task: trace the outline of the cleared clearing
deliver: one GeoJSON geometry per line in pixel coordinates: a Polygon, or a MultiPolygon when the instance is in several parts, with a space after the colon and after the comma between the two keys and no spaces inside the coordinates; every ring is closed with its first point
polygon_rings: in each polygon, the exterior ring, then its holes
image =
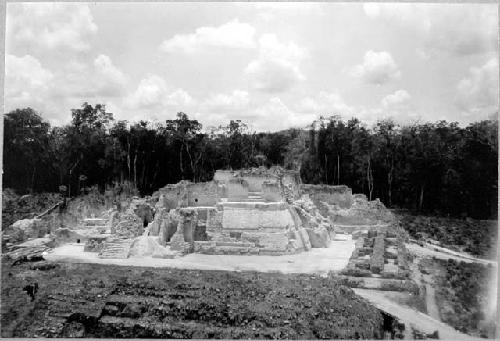
{"type": "Polygon", "coordinates": [[[113,259],[99,259],[97,253],[83,252],[83,244],[69,244],[56,248],[44,257],[48,261],[62,262],[108,264],[127,266],[143,266],[163,268],[172,268],[196,270],[254,271],[263,272],[298,273],[326,273],[332,271],[339,271],[345,268],[355,247],[353,240],[334,240],[328,248],[314,248],[307,252],[293,255],[275,256],[221,255],[189,254],[185,256],[171,259],[163,259],[147,257],[141,258],[113,259]]]}

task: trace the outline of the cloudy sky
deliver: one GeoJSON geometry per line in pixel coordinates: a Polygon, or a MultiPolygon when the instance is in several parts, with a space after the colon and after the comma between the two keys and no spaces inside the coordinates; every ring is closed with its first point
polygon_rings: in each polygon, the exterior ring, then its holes
{"type": "Polygon", "coordinates": [[[135,121],[142,119],[161,121],[175,117],[176,112],[183,111],[207,126],[225,124],[231,119],[241,119],[257,130],[276,130],[293,126],[305,126],[320,115],[339,114],[345,118],[357,117],[368,124],[389,116],[401,122],[449,120],[464,124],[492,116],[498,109],[498,7],[494,4],[258,3],[7,3],[5,110],[30,106],[55,125],[65,124],[71,120],[70,109],[79,107],[83,101],[105,103],[116,119],[135,121]]]}

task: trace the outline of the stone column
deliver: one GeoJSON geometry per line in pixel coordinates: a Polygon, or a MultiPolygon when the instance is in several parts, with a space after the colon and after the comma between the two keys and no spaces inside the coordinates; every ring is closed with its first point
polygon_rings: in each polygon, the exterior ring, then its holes
{"type": "Polygon", "coordinates": [[[193,251],[194,247],[194,242],[193,238],[194,230],[197,225],[198,218],[196,210],[186,209],[179,210],[180,217],[176,233],[172,236],[171,241],[171,249],[174,250],[180,251],[184,253],[189,253],[193,251]]]}

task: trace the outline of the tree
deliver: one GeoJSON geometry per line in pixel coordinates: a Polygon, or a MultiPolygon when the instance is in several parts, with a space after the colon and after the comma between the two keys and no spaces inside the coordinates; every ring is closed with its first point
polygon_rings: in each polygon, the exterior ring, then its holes
{"type": "Polygon", "coordinates": [[[185,179],[185,168],[183,156],[184,150],[188,156],[191,170],[191,178],[193,178],[196,172],[195,168],[194,157],[192,154],[191,149],[192,144],[196,135],[201,130],[202,126],[197,120],[190,120],[187,114],[180,112],[177,115],[177,119],[173,120],[166,120],[166,130],[167,132],[179,146],[178,148],[179,162],[179,167],[181,175],[181,179],[185,179]]]}
{"type": "Polygon", "coordinates": [[[4,126],[4,176],[5,186],[10,186],[20,188],[31,192],[49,187],[52,182],[49,175],[52,168],[49,141],[49,134],[50,124],[44,121],[36,111],[30,108],[13,110],[5,115],[4,126]]]}

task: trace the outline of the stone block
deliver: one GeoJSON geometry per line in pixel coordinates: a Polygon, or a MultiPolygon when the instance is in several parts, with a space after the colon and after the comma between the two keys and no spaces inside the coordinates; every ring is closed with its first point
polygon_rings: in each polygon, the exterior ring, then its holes
{"type": "Polygon", "coordinates": [[[306,230],[308,234],[311,245],[311,247],[316,248],[326,248],[330,246],[331,240],[328,231],[324,228],[320,228],[314,229],[308,228],[304,230],[306,230]]]}
{"type": "Polygon", "coordinates": [[[265,201],[270,202],[278,202],[283,200],[282,194],[280,188],[279,183],[274,181],[264,181],[262,184],[262,195],[265,201]]]}
{"type": "Polygon", "coordinates": [[[227,196],[229,201],[237,201],[244,200],[248,198],[248,191],[249,191],[247,182],[240,178],[233,178],[227,181],[229,182],[226,185],[227,192],[227,196]]]}

